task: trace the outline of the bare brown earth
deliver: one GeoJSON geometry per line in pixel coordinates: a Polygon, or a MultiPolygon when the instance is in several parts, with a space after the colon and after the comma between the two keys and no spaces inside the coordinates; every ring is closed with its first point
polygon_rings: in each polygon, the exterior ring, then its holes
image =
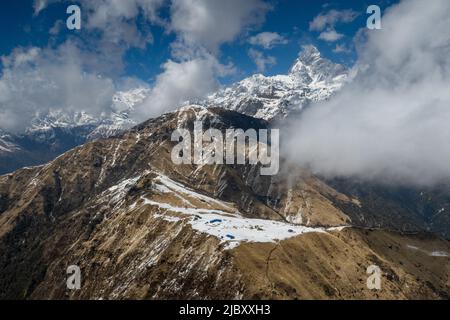
{"type": "Polygon", "coordinates": [[[244,295],[249,298],[276,299],[430,299],[449,298],[450,267],[448,258],[431,257],[425,253],[408,249],[407,244],[417,244],[430,250],[437,248],[448,250],[449,244],[436,239],[424,238],[420,236],[402,236],[391,232],[355,229],[347,229],[341,232],[334,232],[330,234],[308,234],[275,244],[249,244],[239,247],[236,251],[237,264],[240,270],[244,270],[244,279],[249,285],[244,295]],[[368,266],[373,264],[379,266],[383,273],[381,290],[368,290],[366,284],[367,278],[366,271],[368,266]]]}
{"type": "Polygon", "coordinates": [[[180,126],[191,128],[193,120],[199,118],[217,128],[267,128],[266,122],[219,109],[188,108],[147,122],[121,136],[91,142],[70,151],[44,166],[24,169],[0,178],[0,298],[39,299],[266,299],[448,299],[450,292],[450,258],[446,256],[433,256],[433,252],[450,253],[450,243],[439,236],[446,235],[438,228],[434,235],[423,231],[430,228],[410,204],[372,188],[366,190],[337,183],[330,183],[297,168],[284,168],[277,177],[261,177],[257,166],[241,166],[213,165],[200,167],[193,165],[174,166],[169,157],[174,144],[170,140],[171,132],[180,126]],[[262,243],[242,243],[231,251],[220,239],[193,229],[190,222],[193,217],[154,204],[190,209],[217,210],[230,215],[240,212],[246,218],[275,220],[287,224],[315,227],[353,226],[342,230],[305,234],[285,240],[262,243]],[[366,267],[377,264],[383,272],[382,291],[372,291],[366,288],[366,267]],[[82,289],[74,292],[66,289],[66,267],[77,264],[82,270],[82,289]],[[207,198],[172,190],[165,192],[154,186],[162,175],[207,198]]]}

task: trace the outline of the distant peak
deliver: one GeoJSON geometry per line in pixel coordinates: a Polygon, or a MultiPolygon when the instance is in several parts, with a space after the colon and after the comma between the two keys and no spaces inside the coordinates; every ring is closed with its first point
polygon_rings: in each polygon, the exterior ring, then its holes
{"type": "Polygon", "coordinates": [[[333,62],[323,57],[318,49],[313,45],[303,45],[298,58],[290,69],[289,75],[309,81],[321,81],[333,79],[335,77],[341,75],[346,75],[347,71],[345,67],[339,64],[333,62]]]}
{"type": "Polygon", "coordinates": [[[303,45],[300,53],[299,56],[294,63],[290,70],[290,74],[298,75],[300,72],[301,74],[303,69],[304,71],[304,66],[310,66],[315,64],[323,59],[319,50],[313,45],[308,44],[310,45],[303,45]]]}
{"type": "Polygon", "coordinates": [[[300,54],[299,59],[304,62],[308,62],[312,60],[314,60],[321,57],[321,54],[319,50],[313,45],[303,45],[302,48],[302,50],[300,54]]]}

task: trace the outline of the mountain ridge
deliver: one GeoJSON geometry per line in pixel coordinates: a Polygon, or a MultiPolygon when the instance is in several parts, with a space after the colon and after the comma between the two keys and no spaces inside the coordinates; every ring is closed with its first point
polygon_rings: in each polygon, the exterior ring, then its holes
{"type": "MultiPolygon", "coordinates": [[[[28,299],[278,299],[387,299],[448,298],[450,289],[449,243],[419,229],[408,235],[402,232],[403,225],[400,220],[392,220],[397,230],[372,229],[359,215],[370,215],[363,200],[341,192],[309,173],[291,168],[278,176],[266,177],[259,175],[258,165],[174,165],[170,160],[173,143],[170,132],[178,128],[192,128],[194,121],[201,120],[208,126],[221,130],[242,125],[267,127],[269,122],[219,108],[207,109],[201,106],[189,106],[147,121],[126,132],[110,138],[95,140],[71,150],[46,165],[19,170],[12,174],[0,176],[0,273],[0,297],[28,299]],[[365,284],[366,267],[376,263],[383,271],[383,291],[369,291],[365,284]],[[83,290],[71,291],[65,287],[65,271],[68,265],[77,265],[82,269],[83,290]],[[357,213],[337,203],[362,208],[357,213]]],[[[385,219],[389,219],[391,212],[384,212],[385,219]]]]}

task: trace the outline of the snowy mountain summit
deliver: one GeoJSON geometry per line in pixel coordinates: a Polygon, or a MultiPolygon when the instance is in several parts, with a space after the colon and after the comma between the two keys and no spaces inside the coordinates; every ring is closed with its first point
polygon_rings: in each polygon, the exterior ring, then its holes
{"type": "Polygon", "coordinates": [[[127,91],[117,91],[112,98],[110,108],[97,115],[90,114],[84,111],[70,112],[62,110],[51,110],[47,113],[37,114],[23,133],[12,133],[0,131],[0,174],[8,173],[25,166],[32,166],[41,164],[51,160],[63,153],[90,140],[114,136],[136,125],[135,121],[129,117],[135,106],[141,103],[149,93],[147,88],[138,88],[127,91]]]}
{"type": "Polygon", "coordinates": [[[266,76],[258,74],[252,76],[210,95],[204,103],[209,106],[218,106],[228,109],[234,110],[247,115],[267,120],[271,120],[277,117],[284,117],[294,111],[299,111],[310,103],[327,99],[344,85],[347,79],[348,71],[344,66],[332,62],[322,57],[317,48],[311,45],[306,45],[303,49],[299,57],[295,62],[287,75],[266,76]]]}
{"type": "Polygon", "coordinates": [[[54,128],[61,128],[70,129],[89,126],[96,129],[91,133],[92,138],[107,137],[134,126],[136,122],[129,118],[130,114],[134,111],[135,106],[143,102],[150,90],[146,88],[137,88],[127,91],[117,91],[112,98],[110,108],[97,115],[90,114],[84,111],[74,112],[66,112],[62,110],[51,110],[46,114],[41,115],[39,114],[33,119],[30,127],[26,129],[27,133],[48,131],[54,128]]]}

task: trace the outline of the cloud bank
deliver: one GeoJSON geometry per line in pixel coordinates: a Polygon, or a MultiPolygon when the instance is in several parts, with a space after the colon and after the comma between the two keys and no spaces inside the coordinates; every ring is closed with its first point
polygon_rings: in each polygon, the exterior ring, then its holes
{"type": "Polygon", "coordinates": [[[344,36],[343,34],[339,33],[332,29],[325,31],[320,33],[319,38],[321,40],[323,40],[329,42],[334,42],[340,39],[344,36]]]}
{"type": "Polygon", "coordinates": [[[33,47],[27,49],[21,48],[16,49],[8,56],[2,57],[3,73],[0,79],[0,127],[10,132],[21,132],[29,125],[32,119],[39,115],[44,115],[53,110],[65,110],[68,114],[83,111],[95,115],[99,115],[111,105],[111,98],[115,91],[115,86],[112,79],[105,77],[101,77],[94,73],[86,72],[81,53],[77,47],[71,42],[67,42],[56,50],[44,49],[33,47]]]}
{"type": "Polygon", "coordinates": [[[347,176],[386,182],[421,185],[430,185],[448,181],[450,177],[450,35],[450,2],[445,0],[426,2],[419,0],[410,0],[391,7],[383,17],[383,30],[365,30],[360,32],[358,39],[359,60],[356,67],[357,74],[351,83],[329,101],[314,105],[307,109],[291,129],[288,142],[289,156],[291,160],[309,167],[316,173],[331,177],[347,176]]]}
{"type": "MultiPolygon", "coordinates": [[[[57,47],[29,48],[18,47],[8,55],[1,57],[3,68],[0,78],[0,128],[13,132],[23,131],[37,115],[44,115],[51,110],[61,110],[68,113],[86,111],[94,116],[110,110],[112,96],[123,81],[124,57],[129,48],[145,48],[154,41],[151,27],[156,26],[163,28],[166,32],[175,34],[175,40],[171,46],[171,57],[161,66],[162,72],[150,86],[150,96],[140,106],[136,106],[136,114],[131,115],[138,121],[175,109],[186,100],[200,99],[218,87],[218,79],[234,71],[232,64],[224,65],[219,62],[221,45],[234,40],[262,22],[271,7],[262,0],[126,0],[79,0],[83,18],[82,29],[76,36],[69,35],[66,41],[57,47]],[[160,15],[163,9],[168,12],[167,16],[160,15]]],[[[42,15],[48,6],[65,0],[35,0],[33,5],[34,15],[42,15]]],[[[65,21],[57,21],[49,31],[50,36],[56,36],[65,26],[65,21]]],[[[140,82],[136,79],[129,79],[133,82],[140,82]]]]}

